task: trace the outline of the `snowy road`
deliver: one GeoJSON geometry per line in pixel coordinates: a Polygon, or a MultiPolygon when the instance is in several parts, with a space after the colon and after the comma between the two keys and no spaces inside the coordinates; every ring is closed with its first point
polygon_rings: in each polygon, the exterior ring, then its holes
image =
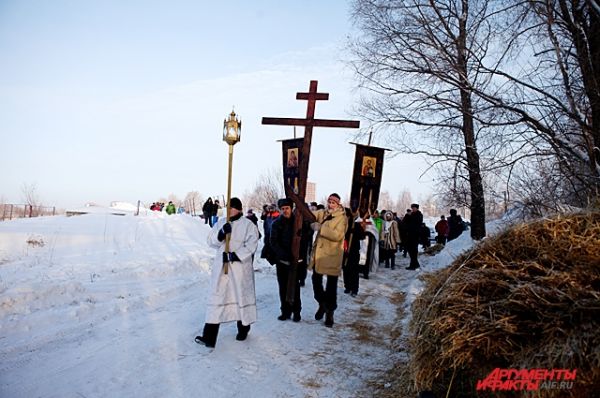
{"type": "Polygon", "coordinates": [[[357,298],[345,295],[340,281],[335,326],[329,330],[313,318],[316,308],[309,276],[302,292],[303,307],[301,323],[278,321],[279,307],[275,269],[261,260],[255,260],[258,311],[259,319],[245,342],[235,341],[235,323],[222,325],[217,347],[212,350],[194,343],[193,339],[203,325],[211,250],[206,245],[207,226],[187,216],[166,217],[151,215],[144,217],[86,216],[70,218],[58,217],[14,221],[0,224],[0,397],[104,397],[108,396],[181,397],[341,397],[359,396],[366,382],[386,370],[401,353],[392,349],[392,341],[400,335],[404,296],[415,284],[416,273],[403,270],[408,260],[400,258],[400,270],[382,269],[368,280],[361,279],[361,289],[357,298]],[[23,243],[24,238],[33,236],[47,243],[41,247],[23,243]]]}

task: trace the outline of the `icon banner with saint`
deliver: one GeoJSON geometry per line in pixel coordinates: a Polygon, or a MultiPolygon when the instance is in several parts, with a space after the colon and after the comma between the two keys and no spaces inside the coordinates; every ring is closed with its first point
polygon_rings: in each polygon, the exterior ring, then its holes
{"type": "Polygon", "coordinates": [[[353,212],[359,211],[361,217],[367,213],[372,214],[377,208],[379,198],[384,158],[385,148],[355,144],[356,148],[350,202],[350,207],[353,212]]]}
{"type": "Polygon", "coordinates": [[[289,189],[293,190],[294,193],[298,194],[300,185],[299,176],[299,168],[301,157],[303,141],[303,138],[295,138],[297,139],[282,140],[282,152],[283,168],[284,186],[286,197],[289,197],[289,189]]]}

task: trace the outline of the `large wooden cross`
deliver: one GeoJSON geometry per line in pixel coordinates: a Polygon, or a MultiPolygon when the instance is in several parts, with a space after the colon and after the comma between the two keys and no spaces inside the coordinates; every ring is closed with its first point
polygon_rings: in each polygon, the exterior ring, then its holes
{"type": "Polygon", "coordinates": [[[305,198],[313,127],[360,128],[360,121],[355,121],[341,120],[319,119],[314,119],[316,100],[329,100],[329,93],[317,93],[318,80],[310,80],[309,92],[296,94],[296,100],[307,100],[307,110],[305,119],[293,118],[283,118],[263,117],[262,124],[267,125],[305,126],[302,150],[299,167],[298,195],[293,194],[293,189],[287,190],[292,193],[292,199],[296,205],[297,210],[295,213],[293,242],[292,243],[292,254],[293,258],[292,269],[288,283],[287,296],[286,300],[291,303],[294,299],[295,283],[299,253],[303,216],[309,220],[314,221],[315,218],[305,205],[305,198]]]}

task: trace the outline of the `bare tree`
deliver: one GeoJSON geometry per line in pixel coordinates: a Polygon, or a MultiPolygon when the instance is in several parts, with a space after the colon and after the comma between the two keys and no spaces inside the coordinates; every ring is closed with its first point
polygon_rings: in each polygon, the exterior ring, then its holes
{"type": "Polygon", "coordinates": [[[21,189],[22,199],[24,203],[28,205],[33,207],[37,207],[40,205],[40,201],[39,196],[37,192],[37,188],[36,184],[31,184],[23,183],[21,189]]]}
{"type": "Polygon", "coordinates": [[[254,186],[250,192],[246,191],[243,196],[246,208],[250,208],[261,209],[264,204],[278,203],[276,201],[284,196],[283,181],[283,177],[281,171],[276,169],[271,169],[261,174],[258,178],[254,186]]]}
{"type": "Polygon", "coordinates": [[[396,203],[398,213],[399,211],[399,216],[404,214],[406,209],[410,209],[410,205],[415,202],[414,201],[411,192],[406,189],[403,189],[399,194],[396,203]]]}
{"type": "MultiPolygon", "coordinates": [[[[551,195],[546,195],[547,205],[553,207],[557,201],[582,206],[597,197],[600,185],[600,85],[597,77],[600,70],[600,23],[597,2],[589,0],[541,0],[524,2],[512,0],[513,8],[507,8],[506,19],[520,21],[507,31],[510,38],[506,53],[510,63],[482,66],[481,73],[490,76],[494,88],[506,88],[502,90],[482,90],[478,87],[473,87],[473,94],[502,114],[505,125],[512,126],[526,154],[522,158],[530,166],[541,172],[537,174],[523,173],[523,168],[512,164],[508,173],[512,176],[518,176],[513,185],[518,188],[542,186],[549,182],[548,176],[554,174],[551,185],[556,188],[551,195]],[[523,174],[529,177],[529,184],[523,181],[523,174]],[[514,170],[520,170],[522,174],[515,174],[514,170]],[[539,170],[542,164],[547,170],[539,170]]],[[[534,195],[529,202],[535,203],[543,199],[530,189],[526,189],[534,195]]]]}
{"type": "Polygon", "coordinates": [[[429,217],[437,215],[439,206],[434,196],[430,194],[423,196],[419,198],[420,209],[424,216],[429,217]]]}
{"type": "Polygon", "coordinates": [[[393,211],[396,211],[396,204],[395,202],[388,191],[381,191],[379,196],[378,205],[378,209],[393,211]]]}
{"type": "Polygon", "coordinates": [[[41,202],[37,190],[37,185],[33,183],[31,184],[23,183],[21,189],[22,199],[29,208],[27,211],[29,211],[29,214],[25,214],[25,216],[38,216],[40,212],[41,202]]]}
{"type": "Polygon", "coordinates": [[[191,191],[187,193],[183,202],[183,206],[188,214],[195,215],[202,212],[202,208],[204,200],[201,194],[197,191],[191,191]]]}
{"type": "Polygon", "coordinates": [[[454,179],[468,182],[468,200],[471,211],[471,235],[475,240],[485,237],[485,204],[481,153],[488,153],[488,159],[495,159],[508,149],[488,132],[493,130],[495,114],[485,107],[491,108],[473,95],[473,87],[484,87],[489,84],[489,76],[480,75],[479,60],[490,56],[489,46],[498,32],[489,21],[497,12],[498,2],[479,0],[443,0],[417,1],[357,0],[354,5],[354,16],[362,33],[352,41],[351,48],[356,58],[353,64],[360,79],[360,86],[370,94],[363,99],[360,112],[374,124],[387,127],[391,133],[389,143],[402,152],[426,155],[454,170],[454,179]]]}

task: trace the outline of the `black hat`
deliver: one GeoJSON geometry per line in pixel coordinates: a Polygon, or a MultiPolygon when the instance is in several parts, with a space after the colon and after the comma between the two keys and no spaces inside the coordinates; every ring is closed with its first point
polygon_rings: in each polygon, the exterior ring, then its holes
{"type": "Polygon", "coordinates": [[[412,205],[411,203],[411,208],[414,208],[419,209],[419,204],[413,203],[412,205]]]}
{"type": "Polygon", "coordinates": [[[230,200],[229,206],[240,211],[242,211],[242,203],[240,199],[236,197],[232,198],[230,200]]]}
{"type": "Polygon", "coordinates": [[[291,199],[287,198],[283,198],[278,200],[277,205],[280,209],[284,206],[288,206],[292,208],[293,208],[293,202],[291,199]]]}

